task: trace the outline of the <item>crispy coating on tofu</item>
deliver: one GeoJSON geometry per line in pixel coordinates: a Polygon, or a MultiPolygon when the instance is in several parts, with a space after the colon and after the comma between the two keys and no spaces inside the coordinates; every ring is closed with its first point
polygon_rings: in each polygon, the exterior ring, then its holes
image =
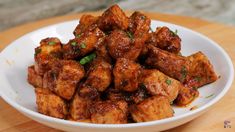
{"type": "Polygon", "coordinates": [[[76,93],[72,100],[70,104],[70,119],[72,120],[79,121],[83,120],[90,119],[90,114],[91,116],[89,109],[90,111],[90,107],[92,104],[92,100],[86,99],[78,95],[80,94],[76,93]]]}
{"type": "Polygon", "coordinates": [[[79,85],[78,92],[79,96],[85,99],[90,100],[100,100],[100,94],[97,90],[97,89],[85,84],[86,83],[81,82],[80,87],[79,85]]]}
{"type": "Polygon", "coordinates": [[[142,83],[137,90],[133,93],[131,93],[130,97],[131,99],[129,100],[133,101],[131,102],[136,104],[139,103],[144,100],[148,98],[149,96],[150,98],[150,93],[149,95],[146,88],[142,83]]]}
{"type": "Polygon", "coordinates": [[[116,101],[118,101],[123,100],[129,103],[130,102],[132,101],[131,97],[131,93],[130,93],[123,91],[119,90],[121,89],[110,88],[105,91],[107,93],[105,93],[107,97],[106,96],[107,100],[116,101]]]}
{"type": "Polygon", "coordinates": [[[101,44],[97,47],[95,52],[97,57],[97,58],[101,58],[105,60],[106,62],[111,63],[112,63],[112,59],[107,48],[107,44],[104,40],[103,44],[101,44]]]}
{"type": "Polygon", "coordinates": [[[73,33],[75,37],[79,38],[86,29],[90,27],[88,26],[95,25],[98,19],[98,17],[95,17],[91,15],[85,14],[81,16],[79,23],[75,29],[73,33]]]}
{"type": "Polygon", "coordinates": [[[151,69],[153,70],[145,70],[143,71],[142,80],[143,85],[145,86],[147,90],[150,95],[163,95],[167,97],[168,97],[169,101],[172,102],[174,101],[177,96],[179,91],[182,88],[180,87],[184,87],[180,82],[174,79],[167,76],[161,72],[155,69],[151,69]]]}
{"type": "Polygon", "coordinates": [[[181,106],[186,106],[191,103],[194,99],[199,96],[199,93],[197,89],[193,88],[185,87],[181,87],[181,88],[177,97],[175,101],[174,102],[176,105],[181,106]]]}
{"type": "Polygon", "coordinates": [[[94,104],[92,109],[91,120],[93,123],[102,124],[122,124],[127,123],[127,116],[126,111],[127,104],[124,102],[119,103],[111,101],[99,101],[94,104]]]}
{"type": "Polygon", "coordinates": [[[113,30],[110,35],[106,38],[107,46],[109,53],[111,56],[111,57],[115,59],[120,58],[126,58],[132,60],[136,60],[138,57],[144,45],[145,40],[143,36],[139,37],[134,37],[132,33],[127,31],[127,32],[120,30],[113,30]]]}
{"type": "Polygon", "coordinates": [[[163,96],[154,96],[147,99],[146,99],[138,104],[132,106],[130,109],[131,114],[133,119],[137,122],[143,122],[157,120],[165,118],[168,118],[173,116],[173,109],[172,109],[168,100],[167,97],[163,96]]]}
{"type": "Polygon", "coordinates": [[[157,27],[155,32],[151,33],[150,36],[150,40],[149,38],[148,43],[150,43],[156,47],[160,48],[161,49],[165,50],[172,53],[178,54],[180,52],[181,48],[181,40],[178,35],[169,29],[170,28],[163,26],[165,27],[157,27]]]}
{"type": "Polygon", "coordinates": [[[58,118],[65,119],[68,113],[68,107],[66,101],[61,98],[55,94],[50,91],[49,89],[41,88],[35,88],[36,100],[37,107],[39,112],[46,115],[58,118]]]}
{"type": "Polygon", "coordinates": [[[112,30],[113,29],[117,29],[126,30],[128,28],[129,20],[128,18],[118,5],[113,5],[104,12],[101,17],[99,17],[97,24],[100,29],[106,31],[112,30]]]}
{"type": "Polygon", "coordinates": [[[118,89],[125,91],[130,92],[136,91],[138,89],[138,85],[141,73],[141,68],[139,64],[138,64],[133,61],[123,58],[119,58],[116,62],[116,63],[113,70],[114,80],[115,88],[118,89]]]}
{"type": "Polygon", "coordinates": [[[195,88],[197,88],[209,83],[211,83],[217,80],[218,78],[213,68],[213,67],[206,56],[201,52],[197,52],[197,53],[191,55],[186,58],[192,62],[190,68],[190,79],[185,82],[185,86],[195,88]]]}
{"type": "Polygon", "coordinates": [[[107,89],[110,84],[112,80],[112,66],[107,62],[103,59],[97,59],[91,64],[93,65],[89,68],[88,75],[88,76],[85,82],[85,84],[86,84],[97,89],[97,90],[101,92],[107,89]]]}
{"type": "Polygon", "coordinates": [[[30,66],[28,68],[28,74],[27,78],[28,82],[29,83],[35,87],[42,87],[43,85],[43,81],[42,76],[41,76],[38,74],[36,72],[34,68],[34,65],[30,66]]]}
{"type": "Polygon", "coordinates": [[[145,36],[145,40],[146,39],[150,28],[150,22],[151,22],[150,18],[149,18],[145,15],[137,11],[133,13],[130,17],[130,21],[129,28],[130,32],[132,32],[135,38],[136,37],[141,37],[145,36]]]}
{"type": "Polygon", "coordinates": [[[98,28],[94,26],[92,26],[87,29],[86,30],[80,37],[77,37],[71,40],[66,44],[63,47],[64,55],[64,59],[74,59],[85,56],[87,54],[95,50],[95,49],[99,44],[103,42],[104,38],[104,33],[98,28]]]}
{"type": "Polygon", "coordinates": [[[52,68],[49,72],[44,75],[43,82],[43,86],[49,88],[61,97],[67,100],[70,100],[72,97],[76,89],[77,84],[84,76],[85,72],[83,68],[78,62],[71,60],[62,60],[53,64],[52,68]]]}
{"type": "Polygon", "coordinates": [[[189,72],[190,64],[191,62],[186,59],[188,58],[181,56],[177,55],[166,51],[162,50],[151,45],[148,46],[149,52],[149,54],[147,59],[146,60],[146,64],[154,68],[158,69],[165,74],[173,78],[178,80],[183,83],[184,82],[189,78],[189,72]]]}
{"type": "Polygon", "coordinates": [[[63,55],[62,49],[62,45],[59,39],[57,38],[47,38],[42,40],[41,39],[40,46],[36,48],[35,49],[35,53],[34,57],[35,61],[35,71],[40,75],[42,75],[49,70],[50,70],[51,66],[51,63],[58,60],[58,59],[62,59],[63,55]]]}

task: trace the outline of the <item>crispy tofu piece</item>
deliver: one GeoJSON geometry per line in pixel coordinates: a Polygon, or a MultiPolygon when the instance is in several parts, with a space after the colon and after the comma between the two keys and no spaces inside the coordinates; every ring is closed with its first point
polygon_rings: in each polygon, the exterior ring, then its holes
{"type": "Polygon", "coordinates": [[[128,28],[129,23],[129,19],[128,18],[122,10],[118,5],[114,5],[112,6],[104,12],[100,18],[99,18],[97,23],[99,28],[102,30],[107,31],[107,30],[118,29],[124,30],[128,28]]]}
{"type": "MultiPolygon", "coordinates": [[[[151,22],[150,18],[143,14],[137,11],[133,13],[130,17],[130,21],[129,28],[130,32],[132,32],[135,38],[136,37],[141,37],[145,36],[145,39],[146,39],[147,36],[150,28],[150,24],[151,22]]],[[[145,41],[147,40],[143,40],[145,41]]]]}
{"type": "Polygon", "coordinates": [[[38,75],[35,70],[34,67],[34,65],[30,66],[28,68],[28,74],[27,79],[29,83],[35,87],[42,87],[43,85],[43,81],[42,76],[38,75]]]}
{"type": "Polygon", "coordinates": [[[174,79],[167,76],[161,72],[157,70],[153,69],[151,70],[144,70],[143,72],[142,79],[142,83],[146,88],[149,94],[154,96],[155,95],[163,95],[167,97],[168,97],[169,101],[172,102],[175,100],[178,94],[180,89],[183,87],[184,87],[180,82],[174,79]]]}
{"type": "Polygon", "coordinates": [[[71,40],[66,44],[63,47],[64,55],[64,59],[73,59],[85,56],[87,54],[95,50],[95,48],[103,42],[105,34],[98,28],[93,26],[92,26],[87,29],[86,30],[80,37],[76,37],[76,38],[71,40]]]}
{"type": "Polygon", "coordinates": [[[99,18],[91,15],[85,14],[81,16],[79,23],[75,29],[74,32],[73,31],[75,37],[80,37],[84,31],[88,28],[89,28],[89,26],[96,24],[96,23],[98,19],[99,18]]]}
{"type": "Polygon", "coordinates": [[[41,40],[40,45],[40,46],[36,48],[35,49],[35,53],[34,57],[35,61],[35,70],[38,74],[42,76],[43,74],[49,70],[50,70],[51,66],[51,63],[58,60],[58,59],[62,59],[63,55],[62,49],[62,45],[59,39],[57,38],[48,38],[41,40]]]}
{"type": "Polygon", "coordinates": [[[97,47],[95,51],[97,58],[101,58],[105,60],[107,62],[111,64],[112,63],[112,59],[110,55],[107,47],[107,44],[104,40],[103,43],[98,46],[97,47]]]}
{"type": "Polygon", "coordinates": [[[130,92],[136,91],[138,89],[138,85],[141,73],[141,68],[139,64],[138,64],[133,61],[123,58],[119,58],[116,62],[116,63],[113,70],[114,80],[115,88],[118,89],[125,91],[130,92]]]}
{"type": "Polygon", "coordinates": [[[180,52],[181,48],[181,40],[177,34],[172,31],[167,27],[163,26],[165,27],[160,27],[156,28],[156,31],[150,34],[150,38],[148,42],[149,43],[150,43],[156,47],[161,48],[159,49],[165,50],[172,53],[178,54],[180,52]]]}
{"type": "Polygon", "coordinates": [[[111,56],[111,57],[115,59],[120,58],[126,58],[132,60],[136,60],[138,57],[141,51],[144,44],[144,40],[143,37],[135,37],[135,39],[131,32],[125,32],[121,30],[113,30],[110,35],[106,38],[107,46],[109,53],[111,56]]]}
{"type": "Polygon", "coordinates": [[[78,95],[80,94],[76,93],[72,100],[70,104],[70,116],[69,116],[71,120],[78,121],[80,121],[90,119],[90,114],[91,116],[89,109],[90,111],[90,107],[92,104],[92,100],[86,99],[78,95]]]}
{"type": "Polygon", "coordinates": [[[49,71],[44,75],[43,80],[43,86],[50,89],[61,97],[67,100],[70,100],[74,94],[76,87],[78,83],[84,76],[85,72],[83,68],[78,62],[71,60],[62,60],[53,64],[52,70],[49,71]]]}
{"type": "Polygon", "coordinates": [[[130,110],[133,120],[137,122],[144,122],[149,121],[158,120],[171,117],[173,116],[173,112],[174,112],[170,105],[169,101],[168,101],[167,97],[163,96],[154,96],[149,98],[148,98],[138,104],[131,106],[130,110]]]}
{"type": "Polygon", "coordinates": [[[36,100],[37,107],[39,112],[43,114],[57,118],[65,119],[68,113],[68,107],[66,101],[61,98],[55,94],[50,91],[49,89],[41,88],[35,88],[36,100]]]}
{"type": "Polygon", "coordinates": [[[213,82],[217,80],[218,78],[214,70],[212,65],[209,61],[207,57],[201,52],[197,52],[197,53],[191,55],[186,58],[192,62],[190,68],[190,75],[191,75],[189,80],[185,82],[185,86],[195,88],[201,87],[202,86],[213,82]]]}
{"type": "Polygon", "coordinates": [[[107,92],[105,93],[107,97],[108,100],[114,101],[118,101],[123,100],[127,102],[130,102],[131,100],[130,95],[131,97],[131,94],[127,92],[122,91],[118,89],[112,88],[110,88],[104,92],[107,92]]]}
{"type": "Polygon", "coordinates": [[[103,124],[122,124],[127,123],[127,113],[126,115],[127,104],[124,102],[116,103],[118,102],[108,101],[100,101],[95,103],[92,109],[91,119],[92,123],[103,124]]]}
{"type": "Polygon", "coordinates": [[[170,77],[171,77],[178,80],[182,83],[186,81],[190,77],[189,75],[189,71],[191,63],[186,57],[181,56],[165,51],[155,47],[151,45],[148,45],[149,52],[146,61],[145,61],[147,65],[160,70],[162,72],[170,77]]]}
{"type": "Polygon", "coordinates": [[[175,101],[174,102],[176,105],[181,106],[186,106],[191,103],[194,99],[199,96],[199,93],[197,89],[188,87],[181,87],[181,88],[177,97],[175,101]]]}
{"type": "Polygon", "coordinates": [[[112,66],[104,60],[102,59],[97,59],[91,64],[93,65],[89,68],[88,75],[88,76],[85,82],[85,84],[86,84],[92,87],[97,89],[97,90],[101,92],[107,89],[110,84],[112,80],[112,66]]]}
{"type": "Polygon", "coordinates": [[[79,84],[78,92],[79,96],[88,100],[97,100],[95,101],[100,100],[100,95],[97,89],[90,86],[91,85],[86,85],[85,83],[81,82],[80,86],[79,84]]]}
{"type": "Polygon", "coordinates": [[[149,95],[148,93],[145,86],[143,85],[139,85],[141,86],[137,89],[139,90],[137,90],[133,93],[131,93],[130,97],[131,99],[129,100],[136,104],[141,102],[149,97],[150,97],[150,93],[149,95]]]}

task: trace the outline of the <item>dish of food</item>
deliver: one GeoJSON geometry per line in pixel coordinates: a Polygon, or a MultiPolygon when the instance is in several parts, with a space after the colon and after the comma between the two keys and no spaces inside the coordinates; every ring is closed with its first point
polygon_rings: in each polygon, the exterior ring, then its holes
{"type": "Polygon", "coordinates": [[[107,128],[107,130],[114,128],[122,129],[143,127],[153,129],[149,126],[154,126],[154,130],[164,130],[184,123],[196,117],[220,99],[226,92],[231,84],[233,75],[231,61],[225,52],[212,41],[194,32],[179,26],[167,23],[152,20],[150,25],[150,18],[139,12],[134,13],[128,18],[116,4],[107,10],[99,17],[94,17],[90,15],[84,15],[80,20],[79,26],[76,21],[67,22],[46,27],[26,35],[14,42],[1,53],[1,63],[3,67],[1,79],[4,82],[1,91],[1,96],[11,105],[26,115],[44,124],[57,128],[65,130],[74,130],[78,125],[81,129],[92,128],[107,128]],[[20,55],[16,56],[8,54],[17,48],[28,52],[26,53],[20,52],[20,55]],[[221,64],[226,65],[226,69],[221,69],[221,64]],[[26,80],[36,88],[30,87],[25,80],[26,80]],[[34,44],[23,45],[19,43],[28,43],[31,42],[34,44]],[[9,67],[12,58],[15,62],[9,67]],[[220,56],[215,59],[214,54],[219,54],[220,56]],[[20,73],[13,77],[12,73],[20,73]],[[23,70],[28,66],[28,71],[23,70]],[[151,32],[151,28],[157,29],[151,32]],[[222,76],[218,80],[218,75],[222,76]],[[198,97],[199,95],[205,98],[198,97]]]}
{"type": "Polygon", "coordinates": [[[62,44],[59,38],[46,38],[40,41],[40,45],[35,50],[34,56],[35,64],[28,67],[28,82],[35,87],[37,110],[43,114],[58,118],[76,121],[103,124],[117,124],[152,121],[172,117],[174,113],[171,105],[185,106],[192,102],[199,94],[197,89],[204,85],[211,83],[217,80],[217,76],[211,64],[206,56],[200,51],[186,57],[180,54],[181,46],[181,38],[167,27],[157,27],[155,31],[150,31],[150,18],[139,12],[135,12],[128,18],[118,5],[114,5],[105,11],[101,16],[95,17],[91,15],[83,15],[74,31],[74,38],[69,40],[67,44],[62,44]]]}

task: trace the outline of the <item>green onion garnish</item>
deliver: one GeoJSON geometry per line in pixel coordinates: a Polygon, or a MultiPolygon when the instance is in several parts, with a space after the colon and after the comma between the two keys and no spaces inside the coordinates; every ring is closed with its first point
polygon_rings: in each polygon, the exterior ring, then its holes
{"type": "Polygon", "coordinates": [[[49,44],[47,45],[53,45],[57,43],[53,41],[51,41],[47,43],[49,44]]]}
{"type": "Polygon", "coordinates": [[[86,49],[86,44],[85,43],[81,43],[80,47],[84,49],[85,47],[86,49]]]}
{"type": "Polygon", "coordinates": [[[79,61],[81,65],[85,65],[85,64],[90,62],[97,56],[95,55],[97,54],[93,53],[89,55],[84,57],[79,61]]]}
{"type": "Polygon", "coordinates": [[[171,85],[172,81],[171,83],[171,80],[167,79],[165,82],[169,85],[171,85]]]}
{"type": "Polygon", "coordinates": [[[73,46],[76,46],[77,44],[77,42],[71,42],[72,47],[73,46]]]}

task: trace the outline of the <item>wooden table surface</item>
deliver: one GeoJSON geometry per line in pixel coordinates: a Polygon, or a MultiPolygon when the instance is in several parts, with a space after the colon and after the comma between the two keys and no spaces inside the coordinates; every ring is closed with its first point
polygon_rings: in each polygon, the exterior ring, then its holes
{"type": "MultiPolygon", "coordinates": [[[[183,125],[167,131],[169,132],[188,131],[193,131],[197,132],[204,131],[231,131],[235,132],[235,85],[234,82],[232,86],[226,95],[206,113],[190,122],[183,125]],[[230,121],[231,128],[224,128],[224,121],[226,120],[230,121]]],[[[232,59],[234,65],[235,63],[235,27],[232,27],[221,24],[216,23],[208,22],[194,18],[180,16],[170,15],[155,13],[149,13],[145,12],[150,18],[154,19],[168,22],[184,26],[191,29],[201,33],[207,36],[218,43],[222,47],[223,47],[232,59]]],[[[43,131],[59,131],[38,123],[26,117],[17,111],[9,105],[0,97],[0,131],[4,131],[8,132],[11,131],[34,131],[38,132],[43,131]]],[[[14,40],[23,35],[29,32],[44,26],[60,22],[77,19],[83,14],[72,14],[74,15],[62,16],[48,19],[26,24],[21,26],[15,27],[5,31],[0,32],[0,51],[10,43],[14,40]]],[[[92,14],[96,15],[101,14],[98,12],[92,14]]],[[[130,12],[127,13],[130,14],[130,12]]]]}

